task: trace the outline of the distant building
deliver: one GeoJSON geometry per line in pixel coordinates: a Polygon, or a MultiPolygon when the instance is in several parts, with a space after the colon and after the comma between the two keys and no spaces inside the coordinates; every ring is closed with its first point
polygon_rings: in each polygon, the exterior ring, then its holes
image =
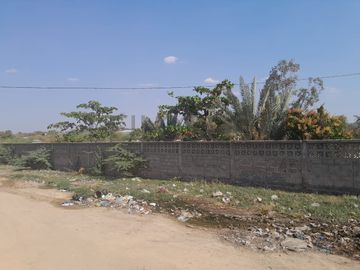
{"type": "Polygon", "coordinates": [[[135,126],[136,122],[134,121],[136,121],[135,116],[136,115],[131,115],[131,129],[134,130],[135,128],[135,126]]]}

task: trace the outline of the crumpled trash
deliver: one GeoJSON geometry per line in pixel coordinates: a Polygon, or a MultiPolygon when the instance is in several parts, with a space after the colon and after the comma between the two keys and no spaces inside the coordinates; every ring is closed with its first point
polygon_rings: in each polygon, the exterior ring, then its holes
{"type": "Polygon", "coordinates": [[[111,205],[111,202],[104,200],[103,200],[99,202],[98,201],[97,206],[103,207],[107,207],[111,205]]]}
{"type": "Polygon", "coordinates": [[[231,200],[231,199],[227,197],[223,197],[222,200],[225,204],[229,204],[231,200]]]}
{"type": "Polygon", "coordinates": [[[71,206],[75,205],[74,204],[73,201],[69,200],[65,200],[62,204],[62,206],[66,207],[71,206]]]}
{"type": "Polygon", "coordinates": [[[109,193],[105,195],[102,195],[102,199],[110,201],[115,201],[116,197],[112,195],[114,194],[111,193],[109,193]]]}
{"type": "Polygon", "coordinates": [[[217,192],[213,192],[212,195],[214,197],[218,197],[223,196],[223,193],[220,191],[215,191],[217,192]]]}
{"type": "Polygon", "coordinates": [[[321,204],[314,202],[316,203],[312,203],[311,206],[312,207],[319,207],[320,205],[321,204]]]}
{"type": "Polygon", "coordinates": [[[191,213],[185,210],[182,210],[180,215],[177,219],[182,222],[185,222],[194,217],[195,216],[191,213]]]}
{"type": "Polygon", "coordinates": [[[291,251],[298,252],[305,251],[308,247],[308,245],[306,241],[300,239],[294,238],[286,238],[282,243],[281,241],[281,246],[286,249],[291,251]]]}

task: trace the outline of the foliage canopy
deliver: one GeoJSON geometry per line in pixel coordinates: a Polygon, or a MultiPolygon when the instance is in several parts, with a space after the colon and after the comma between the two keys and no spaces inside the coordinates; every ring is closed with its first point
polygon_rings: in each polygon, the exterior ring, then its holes
{"type": "Polygon", "coordinates": [[[174,96],[173,92],[169,94],[176,99],[176,105],[160,105],[157,119],[154,123],[147,119],[143,123],[141,131],[137,131],[133,134],[138,138],[148,140],[237,140],[246,139],[250,140],[259,139],[283,139],[286,135],[286,123],[289,108],[296,108],[306,111],[310,110],[319,100],[319,95],[323,88],[323,81],[319,78],[310,78],[307,87],[297,88],[298,77],[297,76],[300,66],[292,60],[282,60],[272,68],[260,92],[259,98],[256,97],[257,87],[255,77],[250,85],[246,84],[244,79],[240,76],[239,93],[233,90],[234,84],[226,79],[211,89],[206,87],[195,87],[193,96],[174,96]]]}
{"type": "Polygon", "coordinates": [[[327,112],[323,106],[321,106],[315,111],[311,111],[307,112],[301,109],[296,109],[296,108],[289,110],[287,120],[286,133],[288,139],[300,140],[311,139],[350,139],[353,135],[347,131],[346,124],[346,118],[342,116],[332,116],[327,112]]]}
{"type": "Polygon", "coordinates": [[[118,109],[115,107],[110,107],[102,106],[100,102],[96,101],[90,101],[86,103],[80,104],[75,108],[86,110],[84,111],[63,112],[61,115],[74,120],[72,121],[64,121],[49,125],[48,129],[54,130],[61,134],[64,141],[82,141],[86,140],[93,141],[105,140],[109,138],[118,130],[124,126],[124,120],[126,116],[123,114],[114,114],[118,109]]]}

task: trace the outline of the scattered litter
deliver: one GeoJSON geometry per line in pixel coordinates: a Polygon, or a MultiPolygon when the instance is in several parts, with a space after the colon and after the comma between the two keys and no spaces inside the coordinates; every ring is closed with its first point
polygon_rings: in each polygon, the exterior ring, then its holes
{"type": "MultiPolygon", "coordinates": [[[[319,221],[305,211],[303,215],[295,218],[291,218],[283,220],[269,211],[262,215],[240,216],[233,217],[242,224],[249,224],[247,228],[238,228],[224,229],[232,232],[222,237],[238,245],[246,246],[252,249],[267,252],[286,250],[297,252],[304,251],[312,248],[322,252],[334,254],[345,254],[352,258],[360,260],[360,256],[358,250],[358,239],[360,239],[360,221],[357,215],[341,224],[328,220],[327,223],[319,221]]],[[[68,207],[80,205],[94,206],[117,209],[126,209],[129,214],[137,214],[146,215],[156,211],[166,211],[169,209],[160,207],[157,203],[144,200],[137,199],[129,195],[112,194],[105,190],[95,191],[93,197],[75,197],[70,200],[65,200],[61,205],[64,207],[68,207]]],[[[190,209],[184,210],[179,207],[169,210],[170,214],[186,224],[190,220],[202,215],[188,205],[190,209]]],[[[217,198],[218,202],[226,204],[240,204],[240,201],[232,197],[230,192],[222,192],[219,190],[212,192],[212,197],[217,198]]],[[[272,202],[280,199],[277,194],[270,195],[264,198],[266,203],[270,196],[272,202]]],[[[158,186],[158,193],[165,193],[169,192],[165,186],[158,186]]],[[[310,201],[307,206],[314,207],[320,207],[320,203],[310,201]]],[[[181,195],[181,184],[178,194],[170,194],[174,199],[181,195]]],[[[255,202],[263,202],[263,198],[253,196],[255,202]]],[[[352,201],[349,206],[359,207],[356,201],[352,201]]],[[[151,193],[148,189],[139,189],[143,193],[151,193]]],[[[205,192],[202,187],[197,196],[205,192]]],[[[189,191],[185,187],[184,192],[189,191]]],[[[275,205],[275,201],[270,204],[275,205]]],[[[353,209],[355,213],[358,209],[353,209]]],[[[231,214],[228,215],[233,218],[231,214]]]]}
{"type": "Polygon", "coordinates": [[[75,205],[74,204],[73,201],[69,200],[65,200],[62,204],[62,206],[66,207],[71,206],[75,205]]]}
{"type": "Polygon", "coordinates": [[[320,205],[321,204],[314,202],[316,203],[312,203],[311,206],[312,207],[319,207],[320,205]]]}
{"type": "Polygon", "coordinates": [[[111,193],[109,193],[105,195],[102,195],[102,199],[110,201],[115,201],[116,197],[112,195],[114,194],[111,193]]]}
{"type": "Polygon", "coordinates": [[[107,207],[111,205],[112,204],[108,201],[104,201],[106,200],[102,201],[101,201],[97,203],[97,206],[103,207],[107,207]]]}
{"type": "Polygon", "coordinates": [[[227,197],[223,197],[222,200],[225,204],[229,204],[231,200],[231,199],[227,197]]]}
{"type": "Polygon", "coordinates": [[[191,213],[185,210],[183,210],[182,209],[181,214],[177,219],[182,222],[185,222],[194,217],[195,216],[191,213]]]}
{"type": "Polygon", "coordinates": [[[122,205],[124,202],[124,198],[121,196],[120,196],[116,198],[115,203],[115,204],[120,205],[122,205]]]}
{"type": "Polygon", "coordinates": [[[215,191],[217,192],[213,192],[212,196],[214,197],[218,197],[223,196],[223,193],[220,191],[215,191]]]}
{"type": "Polygon", "coordinates": [[[265,246],[263,247],[263,251],[267,252],[272,251],[273,251],[277,248],[273,246],[272,247],[266,246],[265,246]]]}
{"type": "Polygon", "coordinates": [[[95,194],[96,199],[97,198],[101,198],[102,196],[102,192],[100,191],[96,191],[95,194]]]}
{"type": "Polygon", "coordinates": [[[298,252],[305,251],[308,247],[308,245],[306,241],[295,238],[286,238],[282,243],[281,241],[281,246],[286,249],[291,251],[298,252]]]}

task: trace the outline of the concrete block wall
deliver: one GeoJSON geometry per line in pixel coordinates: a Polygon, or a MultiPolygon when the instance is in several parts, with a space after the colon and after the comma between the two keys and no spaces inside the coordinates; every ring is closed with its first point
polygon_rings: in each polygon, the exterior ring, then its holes
{"type": "MultiPolygon", "coordinates": [[[[200,179],[215,180],[242,185],[253,185],[267,187],[277,187],[305,191],[318,191],[336,193],[360,193],[360,141],[352,140],[331,140],[329,141],[251,141],[229,142],[140,142],[122,143],[125,148],[136,153],[143,155],[148,161],[149,166],[139,174],[144,177],[165,179],[175,177],[187,180],[200,179]]],[[[95,153],[99,151],[106,154],[106,150],[117,143],[64,143],[62,144],[8,144],[17,155],[43,147],[51,150],[54,168],[60,170],[76,170],[81,167],[90,168],[96,164],[95,153]]]]}

